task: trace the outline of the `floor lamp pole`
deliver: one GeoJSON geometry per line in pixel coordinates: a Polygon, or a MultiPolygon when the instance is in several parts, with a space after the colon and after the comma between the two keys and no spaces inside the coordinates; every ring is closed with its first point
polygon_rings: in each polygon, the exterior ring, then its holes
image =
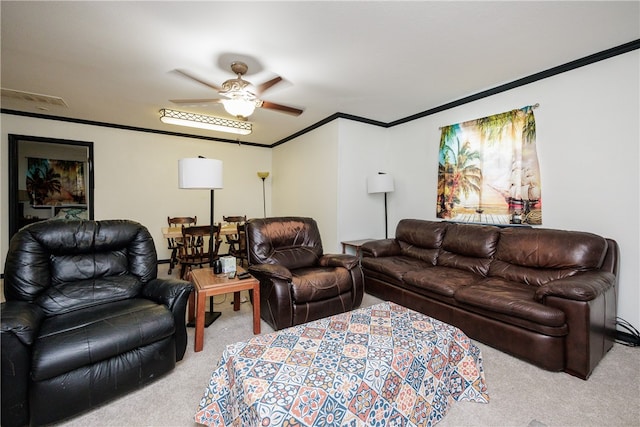
{"type": "Polygon", "coordinates": [[[214,233],[215,235],[214,228],[214,189],[210,189],[210,238],[209,245],[210,263],[210,267],[213,268],[214,266],[213,252],[214,246],[214,233]]]}
{"type": "Polygon", "coordinates": [[[266,218],[266,205],[265,186],[265,181],[266,177],[262,178],[260,179],[262,179],[263,193],[263,208],[264,218],[266,218]]]}
{"type": "Polygon", "coordinates": [[[389,238],[388,237],[388,230],[387,211],[387,192],[384,192],[384,202],[385,220],[385,239],[389,238]]]}

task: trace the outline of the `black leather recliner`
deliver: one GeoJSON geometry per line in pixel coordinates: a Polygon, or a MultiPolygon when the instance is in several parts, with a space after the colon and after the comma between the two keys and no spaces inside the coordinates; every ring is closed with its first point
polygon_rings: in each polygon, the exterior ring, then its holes
{"type": "Polygon", "coordinates": [[[276,217],[261,219],[251,219],[246,224],[246,232],[249,266],[250,273],[260,281],[260,297],[261,317],[276,330],[297,325],[354,309],[361,304],[364,292],[364,278],[358,257],[345,254],[324,254],[318,226],[314,219],[303,217],[276,217]]]}
{"type": "Polygon", "coordinates": [[[157,279],[157,255],[152,237],[143,225],[127,220],[51,220],[33,224],[22,229],[11,239],[5,264],[4,283],[6,301],[1,308],[1,378],[2,426],[42,425],[66,418],[135,389],[172,370],[185,353],[187,341],[184,310],[193,285],[180,279],[157,279]]]}

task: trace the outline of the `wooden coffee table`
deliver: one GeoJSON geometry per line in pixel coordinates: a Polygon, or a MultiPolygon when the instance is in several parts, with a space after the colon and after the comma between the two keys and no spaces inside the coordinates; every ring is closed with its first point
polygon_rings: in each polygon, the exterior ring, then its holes
{"type": "MultiPolygon", "coordinates": [[[[259,281],[251,276],[245,279],[238,279],[237,277],[230,279],[226,273],[222,274],[214,274],[212,268],[203,268],[193,270],[189,273],[188,278],[194,285],[194,290],[189,299],[189,321],[193,322],[195,317],[195,335],[194,352],[202,351],[204,342],[204,336],[206,301],[206,297],[234,292],[234,311],[238,311],[240,307],[240,303],[239,292],[243,290],[251,290],[253,294],[253,330],[254,334],[260,334],[260,292],[259,281]]],[[[237,275],[246,271],[242,268],[238,268],[237,275]]]]}

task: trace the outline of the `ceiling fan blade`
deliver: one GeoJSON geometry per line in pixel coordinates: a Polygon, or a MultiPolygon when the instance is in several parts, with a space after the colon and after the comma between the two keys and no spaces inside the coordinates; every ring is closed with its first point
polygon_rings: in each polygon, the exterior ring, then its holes
{"type": "Polygon", "coordinates": [[[216,103],[220,103],[221,99],[171,99],[170,102],[178,104],[201,104],[216,103]]]}
{"type": "Polygon", "coordinates": [[[273,86],[283,80],[280,76],[277,76],[272,79],[263,83],[257,87],[257,94],[261,94],[273,86]]]}
{"type": "Polygon", "coordinates": [[[222,88],[214,84],[201,79],[183,70],[177,69],[173,70],[183,76],[195,81],[212,89],[216,91],[218,91],[222,90],[222,88]]]}
{"type": "Polygon", "coordinates": [[[262,101],[261,109],[262,108],[277,110],[281,112],[293,115],[298,116],[302,114],[303,110],[267,101],[262,101]]]}

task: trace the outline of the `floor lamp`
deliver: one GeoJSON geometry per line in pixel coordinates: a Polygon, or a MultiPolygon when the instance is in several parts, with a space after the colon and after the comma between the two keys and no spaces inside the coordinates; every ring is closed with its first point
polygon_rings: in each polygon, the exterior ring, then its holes
{"type": "MultiPolygon", "coordinates": [[[[179,160],[178,168],[179,182],[179,188],[184,189],[210,189],[210,238],[209,243],[210,267],[213,268],[214,238],[214,189],[223,189],[223,165],[221,160],[200,157],[196,158],[184,158],[179,160]]],[[[208,326],[219,317],[222,313],[213,311],[213,303],[211,303],[210,312],[205,315],[205,326],[208,326]]]]}
{"type": "Polygon", "coordinates": [[[385,238],[388,238],[387,213],[387,192],[394,192],[394,181],[392,176],[388,174],[382,172],[378,172],[378,174],[369,176],[367,179],[367,191],[369,194],[378,193],[384,193],[384,202],[385,224],[385,238]]]}
{"type": "Polygon", "coordinates": [[[266,206],[265,187],[265,181],[268,176],[269,176],[269,172],[257,172],[258,177],[262,179],[263,193],[263,202],[264,218],[266,218],[266,206]]]}

